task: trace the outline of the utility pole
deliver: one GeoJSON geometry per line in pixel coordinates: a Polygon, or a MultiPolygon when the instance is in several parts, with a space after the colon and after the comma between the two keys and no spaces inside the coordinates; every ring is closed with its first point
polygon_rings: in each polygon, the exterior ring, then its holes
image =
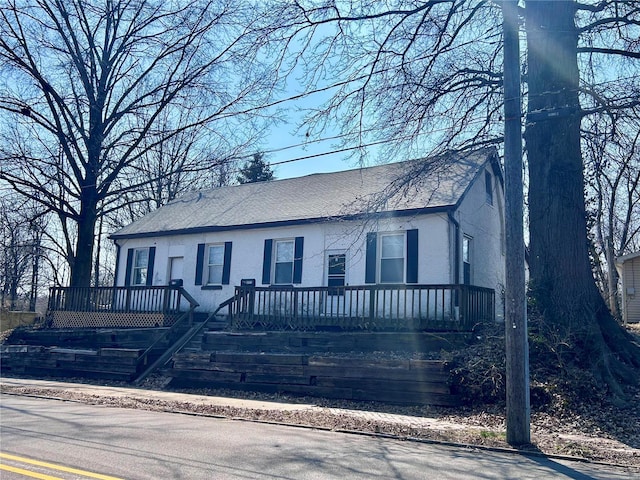
{"type": "Polygon", "coordinates": [[[530,444],[529,360],[526,303],[523,208],[523,173],[521,115],[518,0],[503,0],[502,5],[503,18],[504,58],[503,74],[504,88],[505,130],[505,212],[506,240],[505,331],[506,365],[506,409],[507,442],[512,445],[530,444]]]}

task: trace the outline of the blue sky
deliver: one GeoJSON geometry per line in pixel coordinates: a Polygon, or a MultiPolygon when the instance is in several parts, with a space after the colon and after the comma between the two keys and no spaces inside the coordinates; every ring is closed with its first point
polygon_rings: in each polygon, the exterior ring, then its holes
{"type": "MultiPolygon", "coordinates": [[[[266,151],[266,160],[271,164],[277,179],[297,177],[313,173],[321,173],[345,170],[353,167],[353,160],[346,160],[348,152],[325,155],[321,154],[336,150],[336,140],[319,141],[306,137],[305,132],[295,132],[303,118],[303,109],[317,107],[323,100],[327,98],[326,94],[312,94],[300,99],[284,103],[279,112],[280,116],[285,116],[287,120],[271,128],[270,132],[264,140],[262,150],[266,151]]],[[[300,85],[290,85],[283,94],[284,99],[297,96],[304,88],[300,85]]],[[[329,131],[323,133],[323,138],[329,138],[338,135],[338,131],[329,131]]]]}
{"type": "MultiPolygon", "coordinates": [[[[360,167],[359,159],[355,151],[349,150],[356,145],[339,145],[340,131],[333,129],[323,131],[320,139],[314,138],[307,138],[304,131],[298,132],[296,130],[303,117],[302,108],[317,107],[323,99],[316,95],[311,95],[300,102],[287,102],[286,114],[289,121],[272,127],[262,143],[261,150],[265,152],[267,161],[272,165],[276,178],[280,179],[297,177],[314,173],[322,173],[346,170],[360,167]]],[[[366,148],[369,162],[373,161],[377,149],[374,145],[366,148]]],[[[295,95],[294,91],[287,94],[295,95]]]]}
{"type": "MultiPolygon", "coordinates": [[[[277,100],[273,101],[278,104],[270,112],[288,120],[271,128],[270,133],[264,139],[261,146],[278,179],[297,177],[314,173],[324,173],[358,168],[357,159],[350,155],[349,151],[326,155],[321,154],[334,151],[340,148],[335,137],[341,133],[333,129],[325,130],[320,134],[327,141],[318,141],[315,137],[307,138],[304,131],[295,132],[302,121],[305,109],[315,110],[325,101],[329,100],[335,92],[330,86],[331,79],[326,78],[310,87],[304,85],[304,69],[299,63],[288,75],[285,86],[280,94],[281,100],[292,99],[281,103],[277,100]],[[294,148],[286,148],[296,145],[302,146],[294,148]]],[[[329,25],[318,28],[315,34],[320,40],[324,34],[333,35],[334,33],[329,25]]],[[[304,37],[301,45],[306,44],[306,37],[304,37]]],[[[296,58],[299,53],[293,52],[296,58]]],[[[309,51],[314,50],[307,45],[309,51]]]]}
{"type": "MultiPolygon", "coordinates": [[[[267,154],[267,159],[273,166],[276,178],[292,178],[314,173],[332,172],[354,168],[353,159],[347,159],[348,153],[337,153],[329,155],[313,156],[333,151],[334,147],[330,141],[311,143],[309,146],[292,148],[267,154]],[[303,158],[312,156],[312,158],[303,158]]],[[[304,139],[289,133],[286,127],[272,128],[272,134],[267,142],[265,150],[273,150],[304,143],[304,139]]]]}

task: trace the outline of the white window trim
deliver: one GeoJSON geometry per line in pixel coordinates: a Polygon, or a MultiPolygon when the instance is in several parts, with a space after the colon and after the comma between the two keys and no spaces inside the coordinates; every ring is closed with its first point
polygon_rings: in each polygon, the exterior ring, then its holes
{"type": "Polygon", "coordinates": [[[293,285],[295,262],[295,238],[284,238],[282,239],[274,239],[273,244],[272,261],[271,270],[273,281],[273,285],[293,285]],[[291,281],[287,282],[278,282],[276,273],[277,269],[276,267],[278,263],[291,263],[291,281]],[[291,243],[291,262],[278,262],[277,257],[278,248],[278,244],[283,244],[286,243],[291,243]]]}
{"type": "Polygon", "coordinates": [[[202,282],[206,285],[222,285],[222,281],[224,276],[224,265],[225,243],[216,243],[214,244],[207,244],[206,249],[205,264],[204,266],[206,274],[206,282],[202,282]],[[222,248],[222,263],[218,264],[214,264],[210,263],[211,248],[222,248]],[[210,266],[220,266],[220,282],[210,282],[210,266]]]}
{"type": "MultiPolygon", "coordinates": [[[[131,278],[131,286],[142,286],[146,285],[146,279],[148,274],[149,268],[149,247],[144,247],[142,248],[136,248],[134,249],[132,265],[131,278]],[[137,267],[137,261],[140,255],[143,251],[146,256],[146,265],[143,267],[137,267]],[[144,276],[144,280],[142,282],[138,282],[138,275],[136,275],[136,271],[144,271],[145,272],[144,276]]],[[[139,276],[142,278],[142,275],[139,276]]]]}
{"type": "Polygon", "coordinates": [[[377,280],[379,284],[401,284],[406,283],[406,265],[407,261],[406,256],[407,256],[406,245],[407,242],[406,237],[406,231],[396,231],[394,232],[378,232],[377,238],[378,242],[377,249],[378,254],[377,257],[377,280]],[[382,281],[383,269],[383,260],[389,260],[398,259],[402,258],[402,278],[398,281],[382,281]],[[393,257],[383,258],[383,238],[394,236],[402,237],[402,257],[393,257]]]}
{"type": "Polygon", "coordinates": [[[344,255],[344,260],[345,264],[344,271],[345,269],[344,276],[344,286],[348,285],[348,267],[347,250],[327,250],[325,253],[325,269],[326,269],[324,277],[325,285],[329,287],[329,280],[330,276],[329,271],[329,257],[331,256],[344,255]]]}
{"type": "Polygon", "coordinates": [[[172,278],[172,275],[176,273],[174,266],[177,261],[184,262],[184,255],[180,255],[176,256],[172,256],[168,257],[167,264],[167,273],[166,277],[170,283],[173,280],[183,280],[184,272],[184,263],[181,267],[182,271],[182,275],[178,278],[172,278]]]}

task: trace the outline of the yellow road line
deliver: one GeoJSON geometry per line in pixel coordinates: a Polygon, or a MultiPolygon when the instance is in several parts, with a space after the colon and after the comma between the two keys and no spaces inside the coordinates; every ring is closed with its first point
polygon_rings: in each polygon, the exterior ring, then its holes
{"type": "MultiPolygon", "coordinates": [[[[11,460],[32,465],[39,466],[68,473],[76,474],[91,478],[102,480],[124,480],[120,478],[104,475],[96,473],[49,463],[27,458],[4,453],[0,452],[0,458],[11,460]]],[[[55,480],[57,477],[46,476],[38,477],[34,475],[39,475],[25,470],[25,472],[33,473],[34,478],[38,478],[55,480]]],[[[5,469],[6,465],[0,465],[0,468],[5,469]]]]}
{"type": "Polygon", "coordinates": [[[6,465],[0,464],[0,470],[3,470],[29,477],[38,479],[43,480],[64,480],[63,478],[57,477],[47,475],[19,468],[6,465]]]}

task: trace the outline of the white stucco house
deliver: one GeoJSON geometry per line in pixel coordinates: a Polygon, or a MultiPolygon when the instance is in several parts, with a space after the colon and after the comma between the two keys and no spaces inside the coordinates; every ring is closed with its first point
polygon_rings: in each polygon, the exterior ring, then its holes
{"type": "Polygon", "coordinates": [[[161,285],[178,282],[197,300],[202,310],[211,311],[235,294],[237,285],[253,280],[259,289],[323,289],[323,295],[347,302],[344,292],[356,286],[409,287],[420,285],[470,285],[495,290],[495,317],[501,318],[503,310],[500,293],[504,282],[504,208],[503,179],[497,155],[492,148],[470,153],[409,161],[325,174],[315,174],[296,178],[238,185],[188,193],[110,235],[117,246],[116,286],[161,285]]]}

